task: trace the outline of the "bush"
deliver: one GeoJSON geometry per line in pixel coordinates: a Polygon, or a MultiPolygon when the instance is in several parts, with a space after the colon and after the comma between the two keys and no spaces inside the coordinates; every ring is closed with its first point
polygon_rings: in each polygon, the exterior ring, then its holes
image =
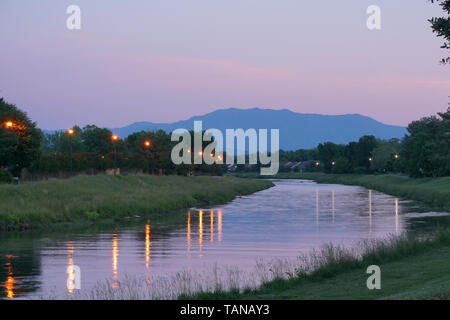
{"type": "Polygon", "coordinates": [[[12,183],[13,179],[13,178],[12,174],[8,171],[3,169],[0,169],[0,183],[12,183]]]}

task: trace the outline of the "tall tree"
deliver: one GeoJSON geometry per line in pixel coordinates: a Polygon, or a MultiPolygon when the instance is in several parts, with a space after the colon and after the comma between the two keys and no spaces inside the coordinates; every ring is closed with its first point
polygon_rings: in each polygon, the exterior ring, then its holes
{"type": "Polygon", "coordinates": [[[49,134],[45,134],[44,138],[44,142],[42,145],[42,149],[44,154],[56,153],[61,152],[69,152],[70,148],[70,139],[72,140],[72,148],[73,152],[80,152],[84,151],[84,146],[82,140],[82,130],[78,125],[73,127],[74,134],[70,137],[66,131],[59,131],[49,134]]]}
{"type": "Polygon", "coordinates": [[[341,145],[338,145],[331,142],[326,142],[326,143],[318,145],[318,153],[319,159],[323,166],[325,172],[329,173],[331,172],[336,159],[342,156],[344,152],[345,146],[341,145]]]}
{"type": "Polygon", "coordinates": [[[5,168],[15,175],[19,175],[22,168],[27,167],[40,156],[40,145],[43,135],[41,131],[37,128],[35,123],[31,121],[25,113],[12,104],[5,102],[3,98],[0,98],[0,168],[5,168]]]}
{"type": "Polygon", "coordinates": [[[113,150],[112,133],[109,129],[104,128],[100,128],[94,125],[88,125],[83,128],[81,135],[85,151],[87,152],[91,152],[103,155],[110,153],[113,150]]]}
{"type": "Polygon", "coordinates": [[[415,177],[426,176],[443,176],[450,175],[450,108],[444,113],[438,113],[439,117],[433,116],[420,119],[409,124],[408,129],[409,135],[405,137],[402,146],[402,156],[405,159],[406,169],[410,175],[415,177]]]}
{"type": "MultiPolygon", "coordinates": [[[[444,42],[441,48],[448,50],[450,55],[450,0],[429,0],[433,3],[438,3],[442,8],[447,15],[447,17],[434,17],[429,20],[432,26],[431,25],[433,32],[439,37],[444,37],[444,42]]],[[[450,63],[450,56],[442,59],[442,63],[450,63]]]]}

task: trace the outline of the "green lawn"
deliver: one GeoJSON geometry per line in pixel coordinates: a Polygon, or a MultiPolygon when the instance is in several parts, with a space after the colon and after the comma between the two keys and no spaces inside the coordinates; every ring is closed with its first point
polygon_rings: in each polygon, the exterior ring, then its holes
{"type": "Polygon", "coordinates": [[[450,246],[449,246],[404,259],[379,265],[381,270],[381,290],[368,290],[366,284],[368,276],[365,269],[359,269],[319,281],[286,281],[268,286],[250,294],[242,295],[241,299],[450,299],[450,246]]]}
{"type": "Polygon", "coordinates": [[[27,182],[20,185],[0,185],[0,230],[11,230],[36,228],[53,226],[55,223],[88,221],[97,222],[104,219],[118,220],[130,216],[144,216],[150,218],[163,218],[167,212],[199,205],[202,206],[227,202],[239,195],[248,194],[274,186],[270,181],[242,179],[231,177],[212,177],[208,176],[198,177],[171,176],[129,175],[112,176],[99,175],[95,176],[79,176],[69,179],[51,179],[47,181],[33,182],[27,182]]]}

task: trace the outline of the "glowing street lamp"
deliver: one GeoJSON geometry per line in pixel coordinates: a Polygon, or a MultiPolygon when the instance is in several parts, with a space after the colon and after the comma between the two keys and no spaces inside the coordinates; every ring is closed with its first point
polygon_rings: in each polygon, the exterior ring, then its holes
{"type": "Polygon", "coordinates": [[[14,124],[12,121],[8,121],[5,123],[5,127],[8,128],[12,128],[14,124]]]}
{"type": "Polygon", "coordinates": [[[69,129],[67,132],[68,136],[69,136],[70,148],[70,177],[74,176],[73,175],[73,164],[72,147],[72,135],[74,134],[74,130],[73,129],[69,129]]]}
{"type": "Polygon", "coordinates": [[[114,162],[114,176],[116,176],[117,166],[117,148],[116,143],[119,139],[120,138],[116,135],[112,135],[111,139],[112,139],[113,144],[114,162]]]}
{"type": "Polygon", "coordinates": [[[150,151],[149,151],[151,146],[151,142],[149,140],[145,140],[147,141],[144,141],[144,146],[146,150],[147,166],[147,173],[150,174],[150,151]]]}
{"type": "Polygon", "coordinates": [[[394,159],[396,159],[400,158],[399,157],[398,153],[397,155],[396,153],[394,157],[396,158],[394,159]]]}
{"type": "Polygon", "coordinates": [[[371,157],[367,160],[372,161],[374,159],[371,157]]]}
{"type": "Polygon", "coordinates": [[[331,164],[334,166],[336,164],[334,160],[331,164]]]}

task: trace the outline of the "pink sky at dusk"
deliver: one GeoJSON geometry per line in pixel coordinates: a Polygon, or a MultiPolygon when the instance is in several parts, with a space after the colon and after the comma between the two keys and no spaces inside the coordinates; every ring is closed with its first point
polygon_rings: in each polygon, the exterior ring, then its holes
{"type": "Polygon", "coordinates": [[[408,10],[397,2],[384,0],[377,3],[382,9],[382,31],[369,31],[365,26],[368,1],[325,1],[320,4],[304,4],[297,1],[254,0],[213,3],[201,0],[156,2],[130,1],[75,1],[82,8],[82,30],[70,31],[65,28],[66,8],[72,2],[45,0],[41,2],[2,0],[0,7],[0,38],[2,42],[0,65],[0,96],[22,108],[44,129],[54,129],[94,123],[100,126],[119,127],[138,121],[173,122],[222,108],[254,108],[289,109],[296,112],[331,114],[359,113],[389,124],[406,125],[411,121],[446,109],[450,86],[449,67],[437,63],[447,53],[439,48],[442,41],[432,34],[427,18],[441,14],[440,8],[425,1],[409,1],[408,10]]]}

